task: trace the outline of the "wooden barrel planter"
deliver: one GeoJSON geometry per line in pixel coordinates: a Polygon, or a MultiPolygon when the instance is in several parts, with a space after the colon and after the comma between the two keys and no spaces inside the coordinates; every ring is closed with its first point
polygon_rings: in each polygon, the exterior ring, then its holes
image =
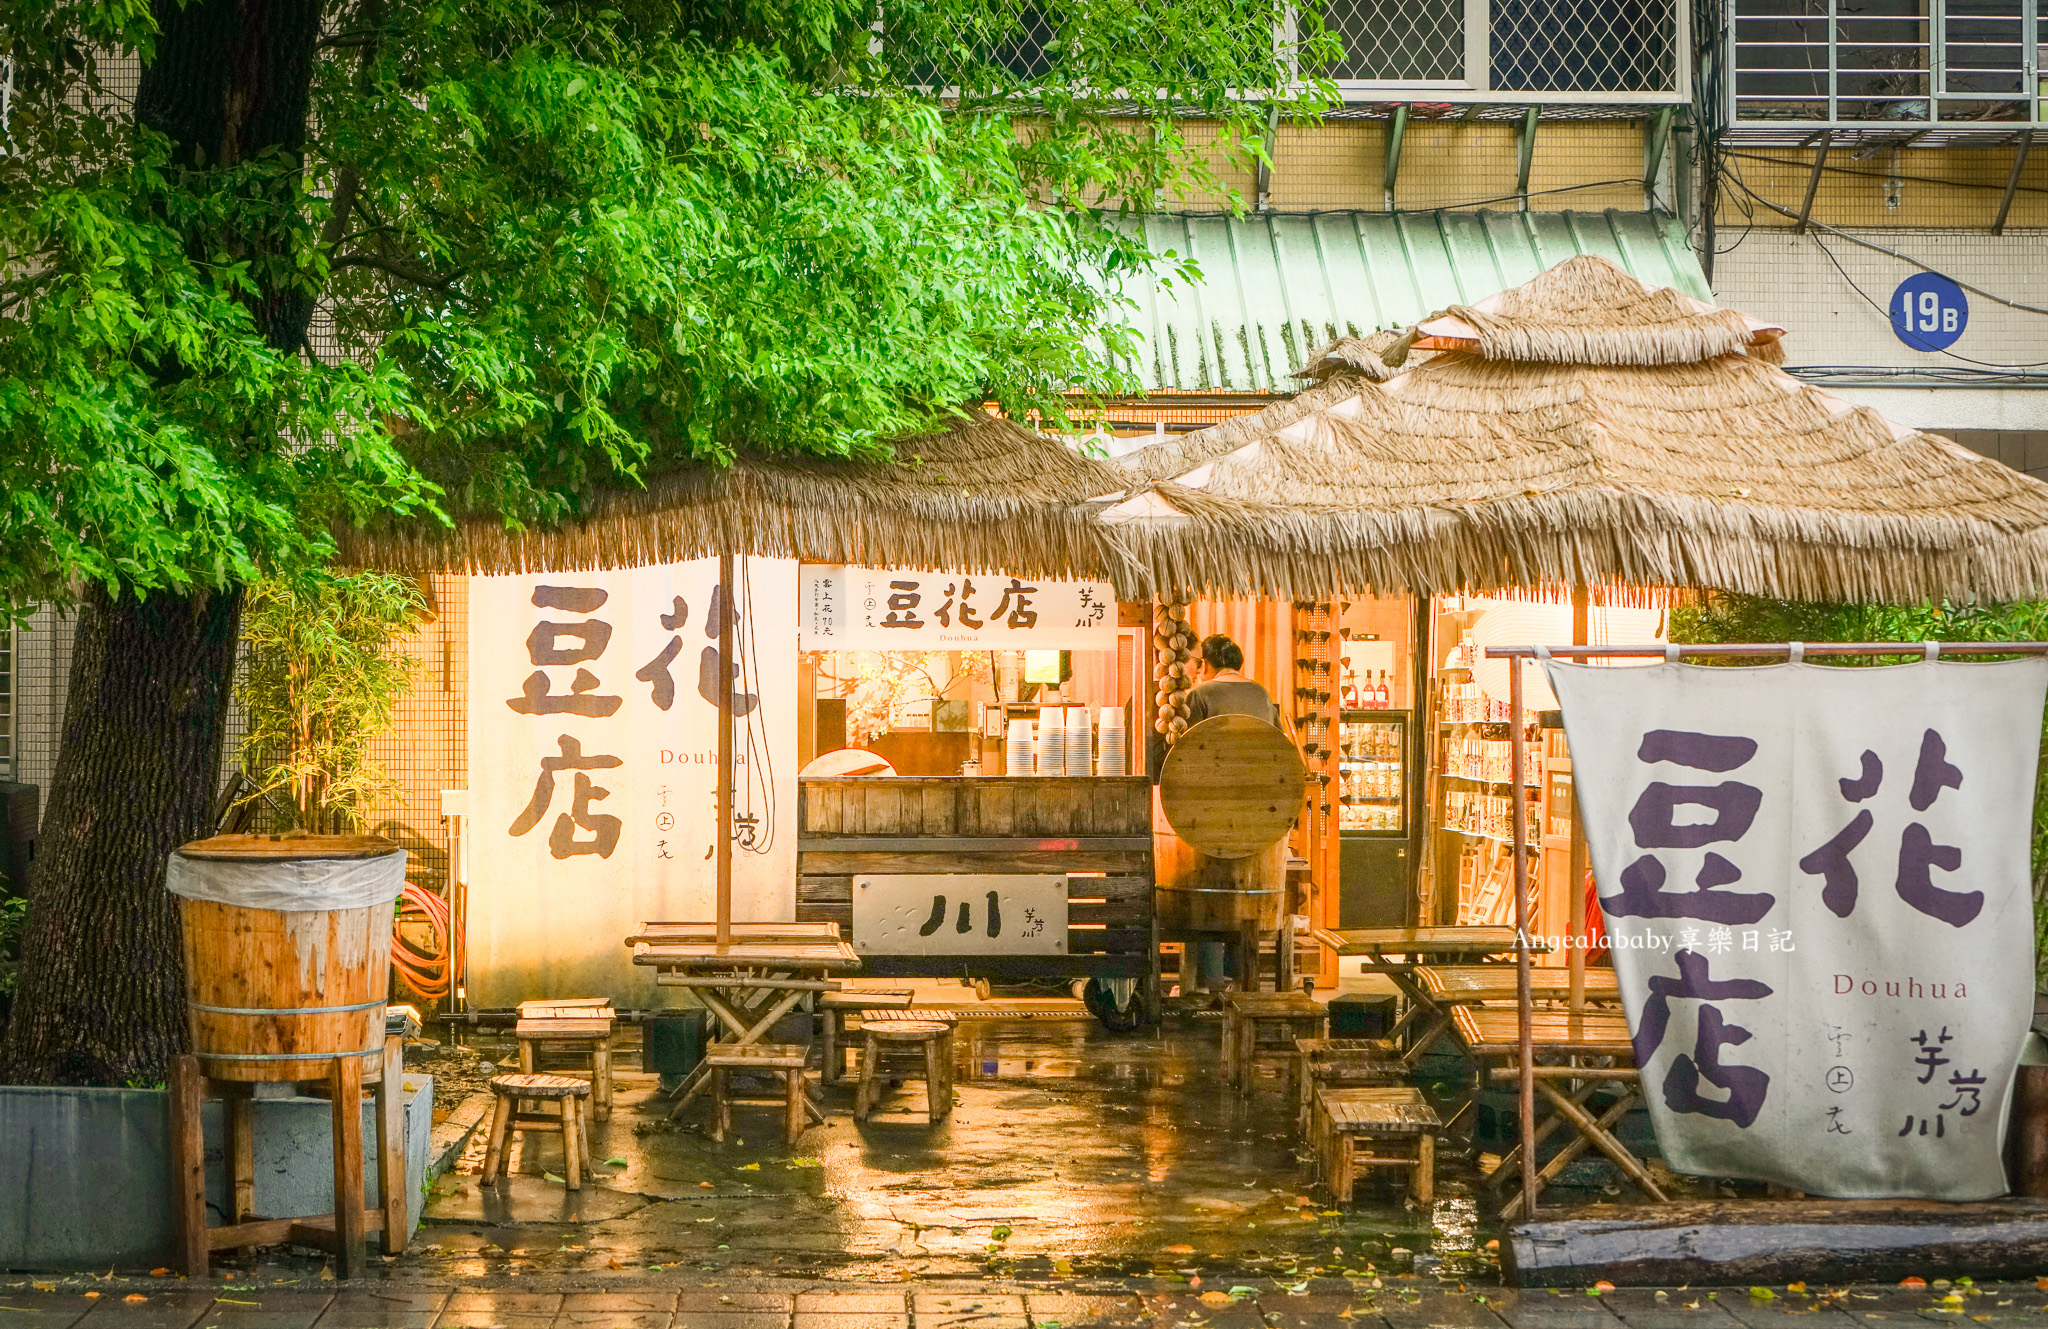
{"type": "Polygon", "coordinates": [[[384,1050],[390,938],[395,900],[404,882],[405,852],[388,840],[369,836],[308,835],[288,837],[225,835],[190,843],[173,853],[166,877],[181,903],[192,1046],[206,1078],[227,1081],[297,1081],[325,1078],[336,1056],[380,1057],[384,1050]]]}
{"type": "Polygon", "coordinates": [[[1162,815],[1181,844],[1160,857],[1156,907],[1161,929],[1170,933],[1237,933],[1251,927],[1267,932],[1279,927],[1285,893],[1286,835],[1302,809],[1307,771],[1298,752],[1280,729],[1245,715],[1222,715],[1193,726],[1174,745],[1160,773],[1159,798],[1162,815]]]}

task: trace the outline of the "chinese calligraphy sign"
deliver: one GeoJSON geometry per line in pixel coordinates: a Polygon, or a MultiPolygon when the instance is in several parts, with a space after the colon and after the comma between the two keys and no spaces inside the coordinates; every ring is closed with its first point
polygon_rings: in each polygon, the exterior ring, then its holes
{"type": "Polygon", "coordinates": [[[738,758],[735,917],[783,918],[793,909],[794,833],[775,824],[795,802],[795,564],[747,559],[736,587],[719,586],[715,559],[626,571],[469,579],[468,727],[471,999],[504,1006],[529,997],[605,995],[624,1000],[645,995],[620,941],[642,920],[712,917],[718,698],[722,688],[731,691],[738,758]],[[717,638],[728,615],[735,634],[734,660],[720,659],[717,638]]]}
{"type": "Polygon", "coordinates": [[[894,571],[824,565],[804,565],[800,590],[803,650],[863,650],[1028,649],[1115,650],[1117,637],[1117,601],[1107,583],[1049,581],[996,574],[894,571]]]}
{"type": "Polygon", "coordinates": [[[1981,1199],[2006,1192],[2000,1153],[2013,1073],[2032,1010],[2033,967],[2028,859],[2035,737],[2048,680],[2048,659],[1849,668],[1801,664],[1759,669],[1547,665],[1571,744],[1578,798],[1647,1101],[1666,1162],[1680,1173],[1758,1178],[1827,1197],[1981,1199]]]}
{"type": "Polygon", "coordinates": [[[1061,875],[979,874],[857,875],[853,880],[853,933],[855,949],[863,954],[951,956],[958,955],[1065,955],[1068,929],[1068,880],[1061,875]]]}

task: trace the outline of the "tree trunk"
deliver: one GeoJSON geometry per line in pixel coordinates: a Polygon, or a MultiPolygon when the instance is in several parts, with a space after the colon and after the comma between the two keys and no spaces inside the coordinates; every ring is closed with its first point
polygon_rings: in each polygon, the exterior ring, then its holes
{"type": "MultiPolygon", "coordinates": [[[[79,627],[62,740],[32,880],[19,989],[0,1058],[0,1080],[118,1085],[161,1080],[168,1057],[187,1046],[179,924],[162,879],[166,857],[179,844],[210,831],[240,613],[240,589],[180,595],[90,594],[79,627]]],[[[140,72],[134,102],[137,122],[169,138],[178,168],[209,173],[276,153],[292,164],[305,141],[312,71],[324,0],[152,0],[158,35],[152,59],[140,72]]],[[[289,355],[302,349],[313,301],[295,262],[255,262],[249,307],[270,346],[289,355]]],[[[194,233],[187,239],[196,254],[224,249],[238,258],[290,258],[291,236],[258,225],[241,234],[194,233]]],[[[298,172],[285,169],[255,184],[275,207],[295,206],[298,172]]]]}
{"type": "Polygon", "coordinates": [[[175,901],[164,888],[164,866],[172,848],[210,832],[239,623],[240,592],[112,600],[96,588],[79,618],[62,740],[29,887],[30,911],[22,948],[20,984],[0,1064],[0,1079],[16,1083],[126,1085],[161,1081],[168,1058],[187,1047],[181,935],[175,901]]]}

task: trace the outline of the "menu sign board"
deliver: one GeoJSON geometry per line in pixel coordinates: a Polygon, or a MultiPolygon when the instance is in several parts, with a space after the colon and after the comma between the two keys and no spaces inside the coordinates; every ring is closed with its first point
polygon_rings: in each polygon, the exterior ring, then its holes
{"type": "Polygon", "coordinates": [[[998,574],[898,571],[815,564],[802,567],[800,591],[801,645],[804,650],[1005,650],[1016,649],[1115,650],[1118,621],[1116,596],[1108,583],[1055,581],[998,574]]]}

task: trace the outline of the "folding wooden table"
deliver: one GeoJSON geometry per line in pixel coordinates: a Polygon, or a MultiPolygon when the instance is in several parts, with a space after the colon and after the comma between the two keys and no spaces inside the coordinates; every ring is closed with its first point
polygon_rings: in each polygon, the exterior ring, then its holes
{"type": "MultiPolygon", "coordinates": [[[[1435,998],[1416,974],[1421,967],[1449,963],[1469,967],[1490,957],[1514,955],[1517,935],[1511,927],[1441,926],[1412,928],[1315,929],[1314,937],[1341,958],[1362,958],[1367,972],[1385,975],[1408,1000],[1408,1007],[1388,1037],[1397,1039],[1412,1024],[1423,1025],[1423,1032],[1412,1037],[1401,1059],[1410,1066],[1421,1060],[1439,1037],[1450,1029],[1449,1007],[1435,998]]],[[[1531,937],[1529,947],[1532,955],[1548,949],[1540,940],[1531,937]]],[[[1512,984],[1515,970],[1508,965],[1500,966],[1512,984]]]]}
{"type": "MultiPolygon", "coordinates": [[[[657,985],[689,988],[724,1029],[723,1041],[738,1047],[762,1042],[778,1019],[818,993],[839,989],[831,976],[859,971],[863,963],[850,944],[832,935],[747,939],[737,935],[730,943],[696,939],[706,924],[643,924],[639,935],[629,940],[635,964],[655,968],[657,985]],[[641,939],[665,934],[669,939],[641,939]]],[[[709,1084],[708,1066],[701,1064],[684,1080],[672,1117],[709,1084]]],[[[821,925],[736,925],[732,927],[815,928],[821,925]]],[[[811,1109],[821,1122],[823,1113],[811,1109]]]]}
{"type": "MultiPolygon", "coordinates": [[[[1578,1134],[1536,1174],[1538,1191],[1588,1148],[1597,1148],[1654,1201],[1669,1199],[1643,1165],[1612,1133],[1612,1128],[1643,1099],[1626,1017],[1617,1012],[1579,1012],[1543,1010],[1531,1013],[1532,1040],[1537,1058],[1576,1058],[1603,1063],[1598,1065],[1537,1064],[1532,1070],[1535,1090],[1552,1110],[1534,1130],[1534,1148],[1562,1125],[1569,1125],[1578,1134]],[[1601,1085],[1618,1085],[1621,1095],[1596,1118],[1584,1106],[1601,1085]]],[[[1453,1008],[1453,1028],[1469,1055],[1484,1063],[1517,1058],[1519,1051],[1519,1018],[1514,1006],[1463,1006],[1453,1008]]],[[[1486,1179],[1492,1184],[1521,1179],[1521,1151],[1527,1142],[1516,1145],[1486,1179]]],[[[1504,1219],[1520,1214],[1525,1198],[1518,1192],[1502,1208],[1504,1219]]],[[[1519,1078],[1518,1068],[1495,1068],[1489,1072],[1493,1080],[1513,1082],[1519,1078]]]]}

